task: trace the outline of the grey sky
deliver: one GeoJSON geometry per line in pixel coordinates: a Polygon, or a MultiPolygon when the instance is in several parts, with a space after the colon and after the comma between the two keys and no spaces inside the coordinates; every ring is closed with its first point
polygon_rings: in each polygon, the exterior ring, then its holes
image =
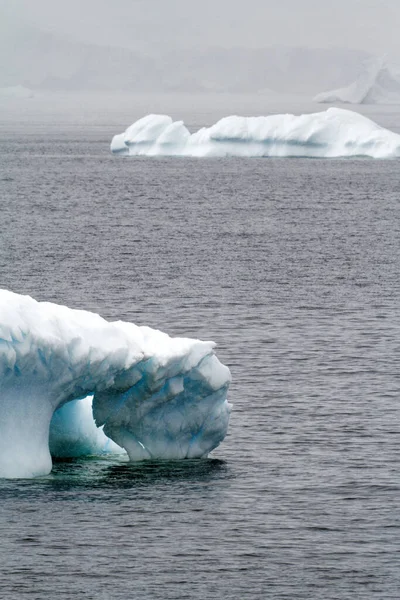
{"type": "Polygon", "coordinates": [[[40,27],[88,42],[120,46],[147,51],[165,46],[234,46],[265,47],[278,44],[292,46],[361,48],[376,54],[388,53],[392,59],[400,60],[400,0],[275,0],[144,0],[44,0],[0,0],[0,10],[10,16],[15,16],[40,27]]]}

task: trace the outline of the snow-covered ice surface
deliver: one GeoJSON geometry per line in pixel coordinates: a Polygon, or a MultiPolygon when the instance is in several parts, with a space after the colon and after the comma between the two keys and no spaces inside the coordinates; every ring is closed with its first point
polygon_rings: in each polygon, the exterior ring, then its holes
{"type": "Polygon", "coordinates": [[[107,444],[107,436],[126,450],[131,460],[197,458],[204,457],[221,442],[227,432],[230,410],[226,397],[231,375],[229,369],[220,363],[214,353],[214,343],[184,338],[172,338],[160,331],[120,321],[108,322],[96,314],[41,301],[0,289],[0,477],[30,477],[47,474],[52,466],[49,444],[49,432],[51,423],[50,446],[56,456],[71,456],[119,450],[107,444]],[[96,434],[90,414],[91,395],[93,395],[93,412],[97,426],[105,427],[96,434]],[[66,403],[77,400],[70,409],[66,403]]]}
{"type": "Polygon", "coordinates": [[[378,158],[389,158],[400,157],[400,135],[383,128],[361,114],[352,111],[330,107],[327,111],[297,116],[290,114],[283,114],[255,117],[241,117],[235,116],[225,117],[209,128],[202,128],[191,135],[182,121],[173,121],[171,117],[164,115],[149,115],[137,121],[123,133],[114,136],[111,143],[112,153],[134,156],[169,156],[220,157],[229,156],[252,157],[351,157],[358,156],[378,158]]]}
{"type": "Polygon", "coordinates": [[[368,64],[355,82],[346,87],[318,94],[314,99],[315,102],[324,103],[375,104],[400,104],[400,74],[388,66],[384,58],[372,61],[368,64]]]}

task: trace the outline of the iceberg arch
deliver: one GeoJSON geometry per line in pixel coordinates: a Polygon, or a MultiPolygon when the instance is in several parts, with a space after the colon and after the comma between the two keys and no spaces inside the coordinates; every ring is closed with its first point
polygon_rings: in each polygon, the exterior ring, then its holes
{"type": "Polygon", "coordinates": [[[233,156],[244,157],[345,157],[360,156],[376,158],[391,158],[400,157],[400,135],[383,128],[364,116],[355,112],[332,107],[325,111],[297,116],[290,114],[285,114],[255,117],[241,117],[235,116],[225,117],[209,128],[203,128],[191,134],[182,121],[173,121],[171,117],[164,115],[149,115],[137,121],[123,133],[114,136],[111,143],[111,152],[127,156],[172,156],[217,157],[233,156]]]}
{"type": "Polygon", "coordinates": [[[125,450],[116,444],[109,438],[105,435],[102,427],[97,428],[93,416],[93,396],[88,396],[82,399],[71,401],[63,405],[54,412],[50,423],[49,442],[50,453],[53,458],[73,458],[91,455],[116,454],[125,454],[125,450]]]}
{"type": "Polygon", "coordinates": [[[104,444],[105,436],[127,451],[130,460],[198,458],[205,457],[224,439],[228,427],[230,408],[227,398],[230,376],[229,369],[220,363],[214,352],[215,343],[185,338],[173,338],[160,331],[120,321],[108,322],[97,314],[40,301],[0,289],[0,477],[31,477],[48,474],[52,468],[49,440],[57,455],[75,455],[98,450],[104,444]],[[93,423],[88,416],[87,404],[91,402],[89,395],[93,395],[93,414],[97,427],[104,426],[97,437],[93,432],[93,423]],[[80,410],[79,427],[74,424],[80,410]]]}

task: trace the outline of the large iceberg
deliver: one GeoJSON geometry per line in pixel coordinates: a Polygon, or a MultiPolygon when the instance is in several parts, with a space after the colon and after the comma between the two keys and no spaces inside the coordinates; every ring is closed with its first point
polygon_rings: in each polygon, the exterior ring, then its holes
{"type": "Polygon", "coordinates": [[[363,104],[400,104],[400,74],[388,66],[384,58],[382,58],[368,63],[356,81],[346,87],[321,93],[314,97],[314,101],[321,103],[340,103],[363,104]]]}
{"type": "Polygon", "coordinates": [[[230,378],[229,369],[220,363],[214,353],[214,343],[185,338],[172,338],[163,332],[121,321],[108,322],[96,314],[36,300],[0,289],[0,477],[32,477],[49,473],[52,465],[49,443],[55,456],[73,456],[118,450],[117,446],[124,448],[132,460],[198,458],[204,457],[220,443],[227,432],[230,410],[227,395],[230,378]],[[89,396],[93,396],[93,415],[99,431],[94,427],[89,396]]]}
{"type": "Polygon", "coordinates": [[[245,117],[231,116],[222,119],[209,128],[203,128],[191,134],[182,121],[174,121],[167,115],[149,115],[137,121],[123,133],[114,136],[111,143],[112,153],[133,156],[175,156],[212,157],[238,156],[243,157],[343,157],[360,156],[378,158],[400,157],[400,135],[383,128],[364,116],[352,111],[331,107],[327,111],[297,116],[290,114],[283,114],[255,117],[245,117]]]}

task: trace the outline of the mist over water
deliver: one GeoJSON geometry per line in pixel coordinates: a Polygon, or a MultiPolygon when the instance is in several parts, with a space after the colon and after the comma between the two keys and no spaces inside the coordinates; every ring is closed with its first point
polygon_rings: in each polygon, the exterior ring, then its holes
{"type": "MultiPolygon", "coordinates": [[[[56,462],[50,476],[36,480],[0,481],[0,588],[5,597],[112,598],[176,599],[247,598],[397,599],[399,586],[398,380],[399,284],[399,194],[398,161],[360,160],[114,158],[109,151],[110,136],[153,109],[157,101],[147,98],[106,110],[106,106],[73,112],[54,107],[46,116],[31,103],[15,117],[15,108],[1,115],[0,190],[2,205],[0,268],[2,287],[45,300],[94,311],[109,319],[125,319],[163,329],[169,333],[216,340],[220,359],[233,371],[229,399],[234,405],[228,437],[207,461],[130,464],[118,457],[56,462]]],[[[216,105],[160,104],[160,111],[185,120],[191,132],[229,114],[267,114],[260,101],[227,96],[216,105]]],[[[399,113],[396,108],[363,107],[363,112],[390,130],[399,131],[399,113]]],[[[268,112],[312,112],[316,105],[268,103],[268,112]]]]}

